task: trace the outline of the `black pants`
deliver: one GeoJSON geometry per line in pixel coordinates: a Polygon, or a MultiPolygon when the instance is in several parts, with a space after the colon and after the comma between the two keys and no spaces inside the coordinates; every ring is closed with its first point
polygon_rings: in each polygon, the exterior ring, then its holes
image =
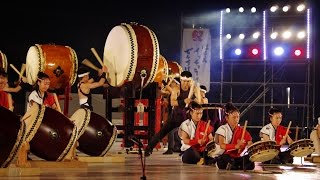
{"type": "Polygon", "coordinates": [[[217,158],[217,164],[219,169],[227,169],[227,167],[231,169],[229,170],[253,170],[255,166],[254,162],[251,162],[248,155],[242,156],[244,157],[233,158],[231,157],[227,154],[223,154],[217,158]]]}
{"type": "Polygon", "coordinates": [[[215,158],[210,158],[212,157],[207,156],[207,152],[206,151],[202,152],[200,152],[191,147],[190,148],[183,152],[182,157],[182,162],[188,164],[197,164],[201,158],[204,158],[204,161],[206,165],[210,165],[215,164],[216,160],[215,158]]]}
{"type": "Polygon", "coordinates": [[[288,151],[280,152],[274,159],[267,161],[263,162],[263,164],[285,164],[287,163],[292,164],[293,162],[293,157],[290,153],[290,150],[286,150],[288,151]]]}
{"type": "Polygon", "coordinates": [[[181,140],[179,136],[178,135],[178,128],[177,128],[173,129],[173,130],[169,132],[168,137],[168,150],[170,150],[176,152],[180,151],[181,146],[182,144],[181,145],[181,140]]]}
{"type": "Polygon", "coordinates": [[[159,142],[171,131],[180,126],[183,121],[186,120],[186,114],[184,109],[174,109],[172,112],[173,114],[169,116],[168,120],[165,123],[161,128],[159,132],[154,135],[149,142],[147,148],[146,146],[146,150],[150,151],[154,150],[153,149],[157,144],[159,142]]]}

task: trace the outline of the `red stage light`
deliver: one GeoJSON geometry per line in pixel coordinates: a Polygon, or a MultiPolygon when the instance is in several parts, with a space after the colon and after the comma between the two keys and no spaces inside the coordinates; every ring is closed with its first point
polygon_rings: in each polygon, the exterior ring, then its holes
{"type": "Polygon", "coordinates": [[[259,50],[257,48],[253,48],[251,51],[252,54],[256,56],[257,55],[259,54],[259,50]]]}

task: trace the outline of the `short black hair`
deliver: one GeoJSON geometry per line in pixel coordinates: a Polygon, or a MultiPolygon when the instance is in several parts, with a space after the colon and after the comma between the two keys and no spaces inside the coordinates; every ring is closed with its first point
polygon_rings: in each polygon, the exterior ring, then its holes
{"type": "Polygon", "coordinates": [[[207,91],[207,90],[206,86],[202,85],[200,85],[200,89],[207,91]]]}
{"type": "Polygon", "coordinates": [[[271,116],[275,114],[276,113],[281,113],[283,112],[279,109],[275,108],[270,108],[268,112],[269,115],[271,116]]]}
{"type": "Polygon", "coordinates": [[[49,79],[49,77],[46,73],[42,72],[38,72],[38,79],[42,79],[41,80],[45,79],[49,79]]]}
{"type": "Polygon", "coordinates": [[[84,66],[81,66],[80,68],[79,66],[78,75],[81,74],[85,73],[90,72],[88,68],[84,66]]]}
{"type": "Polygon", "coordinates": [[[183,77],[187,77],[188,78],[192,77],[192,73],[189,71],[183,71],[180,76],[183,77]]]}

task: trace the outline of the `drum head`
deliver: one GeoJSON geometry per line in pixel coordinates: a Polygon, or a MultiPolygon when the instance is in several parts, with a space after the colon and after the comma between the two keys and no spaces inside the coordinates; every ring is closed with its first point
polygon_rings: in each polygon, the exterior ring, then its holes
{"type": "Polygon", "coordinates": [[[6,73],[7,71],[7,65],[8,67],[6,55],[0,51],[0,68],[1,68],[5,70],[6,73]]]}
{"type": "Polygon", "coordinates": [[[166,81],[167,83],[168,76],[169,74],[168,69],[168,65],[166,59],[161,55],[160,54],[158,69],[154,82],[157,82],[160,87],[162,84],[162,80],[166,81]]]}
{"type": "Polygon", "coordinates": [[[302,157],[307,156],[313,153],[315,150],[312,140],[308,139],[302,139],[297,141],[296,141],[289,145],[289,149],[291,150],[290,154],[295,157],[302,157]]]}
{"type": "Polygon", "coordinates": [[[258,152],[254,154],[249,158],[251,160],[249,161],[256,162],[263,162],[271,160],[277,156],[279,154],[279,150],[275,149],[271,149],[267,150],[263,150],[258,152]]]}
{"type": "Polygon", "coordinates": [[[43,58],[39,48],[36,46],[31,46],[28,51],[27,53],[26,62],[26,75],[27,81],[30,85],[34,85],[35,84],[37,80],[37,76],[39,71],[44,71],[43,66],[44,68],[44,58],[43,58]]]}
{"type": "Polygon", "coordinates": [[[255,147],[260,144],[267,144],[276,145],[276,142],[271,140],[260,140],[262,141],[258,141],[254,143],[249,146],[248,145],[248,150],[249,150],[253,147],[255,147]]]}
{"type": "Polygon", "coordinates": [[[91,112],[89,109],[85,108],[81,108],[76,111],[75,112],[70,118],[70,120],[74,122],[74,123],[77,127],[78,134],[78,138],[84,133],[85,129],[89,123],[90,122],[90,118],[91,112]]]}
{"type": "Polygon", "coordinates": [[[103,59],[104,63],[108,68],[109,76],[108,80],[111,85],[118,87],[123,85],[127,81],[132,81],[135,79],[140,79],[140,72],[144,67],[147,72],[147,76],[144,81],[145,87],[149,82],[153,82],[155,75],[157,71],[159,59],[159,47],[157,39],[155,35],[151,30],[144,26],[138,25],[132,25],[123,23],[123,24],[116,26],[110,31],[108,35],[105,43],[103,59]]]}
{"type": "Polygon", "coordinates": [[[36,103],[33,103],[33,104],[30,108],[24,115],[22,118],[25,121],[26,125],[26,141],[29,142],[31,141],[41,124],[44,116],[45,110],[46,107],[44,105],[40,105],[36,103]]]}

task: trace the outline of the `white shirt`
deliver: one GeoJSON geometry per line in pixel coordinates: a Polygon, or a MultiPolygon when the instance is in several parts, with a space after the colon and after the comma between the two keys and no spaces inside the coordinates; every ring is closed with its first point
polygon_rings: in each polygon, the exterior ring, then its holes
{"type": "MultiPolygon", "coordinates": [[[[191,120],[188,119],[183,122],[182,123],[179,128],[179,132],[182,131],[183,131],[188,134],[189,138],[190,136],[190,140],[191,140],[195,138],[196,126],[192,120],[191,120]]],[[[190,148],[191,146],[187,144],[184,143],[182,139],[181,141],[182,145],[180,149],[182,150],[180,151],[184,151],[190,148]]],[[[181,138],[181,134],[179,133],[180,138],[181,138]]]]}
{"type": "Polygon", "coordinates": [[[35,90],[31,92],[28,98],[27,108],[27,112],[30,108],[31,107],[31,103],[29,102],[33,101],[37,103],[38,104],[42,105],[43,103],[43,97],[40,97],[36,90],[35,90]]]}
{"type": "Polygon", "coordinates": [[[270,140],[275,141],[276,130],[271,123],[270,123],[266,125],[260,130],[260,134],[261,140],[263,140],[262,135],[263,134],[265,134],[269,136],[270,140]]]}

